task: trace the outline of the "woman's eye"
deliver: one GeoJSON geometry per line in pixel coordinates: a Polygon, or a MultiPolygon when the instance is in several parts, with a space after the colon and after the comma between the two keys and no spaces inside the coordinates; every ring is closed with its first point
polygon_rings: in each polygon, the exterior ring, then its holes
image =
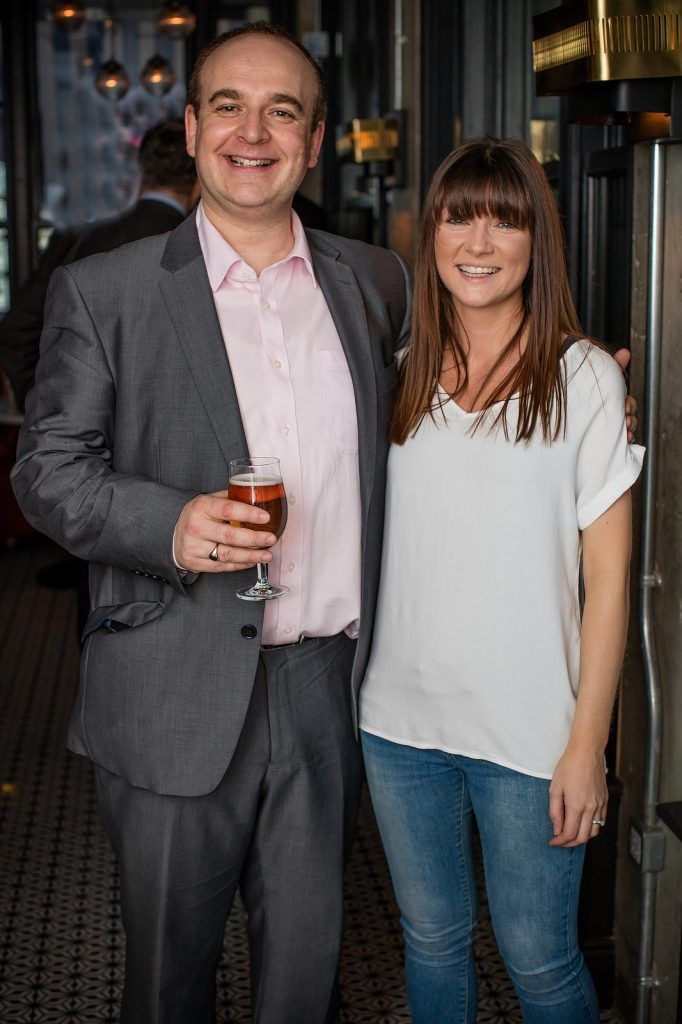
{"type": "Polygon", "coordinates": [[[461,217],[449,217],[446,222],[450,224],[457,225],[461,225],[466,224],[466,220],[461,217]]]}
{"type": "Polygon", "coordinates": [[[516,225],[511,222],[507,221],[500,221],[499,223],[499,227],[506,229],[515,229],[516,225]]]}

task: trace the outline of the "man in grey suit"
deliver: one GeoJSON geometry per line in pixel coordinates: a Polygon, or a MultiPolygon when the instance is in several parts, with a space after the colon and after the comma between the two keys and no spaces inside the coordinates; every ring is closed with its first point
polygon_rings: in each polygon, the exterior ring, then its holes
{"type": "Polygon", "coordinates": [[[190,84],[186,131],[203,193],[197,213],[173,231],[58,270],[51,284],[35,389],[30,393],[13,482],[27,519],[90,564],[91,604],[69,746],[94,760],[102,813],[121,867],[121,903],[127,942],[122,1020],[127,1024],[194,1024],[213,1020],[214,980],[226,919],[238,885],[247,908],[251,948],[253,1020],[259,1024],[322,1024],[336,1018],[335,992],[342,919],[342,875],[357,812],[362,769],[354,729],[357,692],[367,659],[379,575],[388,423],[397,371],[393,352],[406,338],[410,315],[408,274],[395,254],[320,232],[304,232],[290,208],[294,192],[319,153],[324,127],[324,86],[316,64],[293,38],[261,24],[226,34],[201,53],[190,84]],[[227,463],[250,454],[280,457],[290,501],[290,519],[282,541],[247,528],[262,514],[226,497],[227,463]],[[253,580],[253,563],[267,560],[291,592],[267,606],[239,601],[234,592],[253,580]]]}

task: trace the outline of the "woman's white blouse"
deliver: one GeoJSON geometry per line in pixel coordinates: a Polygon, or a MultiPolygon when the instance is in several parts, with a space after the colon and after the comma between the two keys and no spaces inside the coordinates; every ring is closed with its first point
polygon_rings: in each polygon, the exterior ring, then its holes
{"type": "MultiPolygon", "coordinates": [[[[645,450],[627,443],[624,415],[625,388],[620,368],[608,354],[584,341],[574,344],[563,357],[568,381],[566,433],[549,445],[536,435],[528,444],[507,441],[501,428],[489,433],[485,423],[472,435],[476,414],[463,411],[451,400],[444,404],[445,420],[425,418],[414,437],[390,451],[382,571],[372,653],[361,694],[361,729],[395,742],[488,760],[533,776],[550,778],[568,740],[578,689],[580,644],[579,571],[582,532],[637,480],[645,450]]],[[[514,401],[510,405],[510,438],[515,437],[514,401]]]]}

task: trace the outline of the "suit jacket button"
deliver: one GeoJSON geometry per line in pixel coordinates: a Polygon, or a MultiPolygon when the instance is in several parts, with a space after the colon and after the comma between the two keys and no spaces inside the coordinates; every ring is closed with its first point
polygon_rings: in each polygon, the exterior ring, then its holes
{"type": "Polygon", "coordinates": [[[246,639],[254,639],[258,633],[257,628],[251,624],[247,624],[241,627],[241,635],[246,639]]]}

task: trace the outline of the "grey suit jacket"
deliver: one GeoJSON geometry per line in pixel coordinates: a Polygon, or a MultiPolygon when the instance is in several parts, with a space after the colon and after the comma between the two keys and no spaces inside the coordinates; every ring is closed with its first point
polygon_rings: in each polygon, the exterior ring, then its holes
{"type": "MultiPolygon", "coordinates": [[[[136,785],[163,793],[198,795],[211,791],[223,777],[241,731],[257,666],[263,607],[237,599],[234,591],[252,580],[253,572],[198,576],[190,586],[179,579],[172,560],[172,534],[181,509],[195,494],[225,489],[228,460],[249,456],[230,369],[193,217],[170,233],[149,238],[56,270],[51,283],[35,388],[29,395],[13,478],[16,495],[28,520],[74,554],[89,561],[92,609],[86,628],[79,689],[69,736],[69,747],[136,785]],[[99,627],[107,617],[132,627],[111,633],[99,627]]],[[[363,538],[361,631],[352,683],[355,697],[367,662],[378,585],[383,523],[387,428],[397,374],[394,352],[407,338],[410,309],[408,273],[394,253],[313,230],[307,234],[314,266],[347,358],[355,390],[358,425],[363,538]]]]}

